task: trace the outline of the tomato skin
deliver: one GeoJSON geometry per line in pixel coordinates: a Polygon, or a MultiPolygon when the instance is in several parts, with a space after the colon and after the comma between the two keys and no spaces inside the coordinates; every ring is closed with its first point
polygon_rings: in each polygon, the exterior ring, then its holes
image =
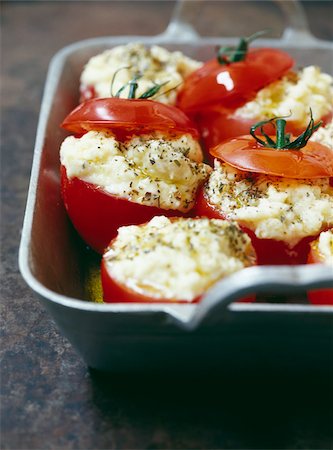
{"type": "MultiPolygon", "coordinates": [[[[329,289],[325,288],[325,289],[312,290],[307,292],[308,299],[311,304],[318,305],[333,305],[333,288],[329,289]]],[[[310,250],[307,261],[308,264],[317,264],[319,263],[324,264],[325,262],[324,257],[319,253],[317,245],[317,241],[311,242],[310,250]]]]}
{"type": "Polygon", "coordinates": [[[258,173],[288,178],[301,179],[327,178],[333,176],[333,161],[331,149],[317,142],[312,141],[308,141],[305,147],[294,150],[276,149],[265,147],[260,144],[250,135],[246,135],[223,142],[209,151],[213,156],[242,171],[258,173]]]}
{"type": "Polygon", "coordinates": [[[69,216],[74,226],[85,242],[97,252],[102,254],[112,238],[116,236],[119,226],[134,225],[148,221],[154,216],[163,215],[168,217],[185,215],[179,211],[173,210],[166,210],[156,207],[139,204],[106,192],[102,189],[92,184],[86,182],[78,178],[68,179],[65,167],[61,165],[61,192],[64,203],[69,216]]]}
{"type": "Polygon", "coordinates": [[[333,305],[333,289],[320,289],[318,290],[308,291],[307,294],[308,299],[311,304],[318,305],[333,305]]]}
{"type": "Polygon", "coordinates": [[[93,130],[109,130],[117,134],[117,132],[130,136],[134,134],[147,134],[158,131],[170,135],[176,135],[188,133],[192,135],[196,140],[200,137],[198,131],[190,119],[181,111],[177,108],[170,105],[166,105],[152,100],[134,99],[128,99],[109,97],[111,98],[97,98],[85,101],[72,111],[64,120],[61,126],[72,133],[81,134],[93,130]]]}
{"type": "MultiPolygon", "coordinates": [[[[239,223],[242,230],[248,234],[251,239],[254,248],[257,255],[257,261],[258,265],[288,265],[305,264],[309,250],[311,241],[317,237],[315,236],[307,237],[302,239],[298,244],[291,249],[287,244],[282,241],[271,239],[262,239],[257,237],[254,232],[241,223],[239,223]]],[[[195,214],[198,216],[202,216],[210,218],[228,219],[228,217],[224,215],[222,211],[217,210],[217,208],[210,204],[204,193],[204,188],[201,188],[198,194],[195,209],[195,214]]]]}
{"type": "Polygon", "coordinates": [[[239,106],[253,97],[258,90],[274,81],[284,75],[294,65],[294,60],[286,53],[277,49],[263,48],[250,50],[246,56],[245,60],[224,65],[221,65],[216,58],[208,61],[200,68],[187,77],[177,99],[177,106],[184,111],[188,113],[194,113],[201,110],[216,104],[223,104],[223,106],[228,106],[237,104],[239,106]]]}

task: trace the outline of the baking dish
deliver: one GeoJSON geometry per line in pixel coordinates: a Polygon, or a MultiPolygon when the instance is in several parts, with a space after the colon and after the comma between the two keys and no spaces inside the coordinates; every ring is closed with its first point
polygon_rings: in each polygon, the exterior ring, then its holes
{"type": "MultiPolygon", "coordinates": [[[[63,49],[55,55],[50,65],[39,120],[31,179],[19,253],[20,270],[28,285],[35,291],[62,331],[73,344],[89,366],[99,369],[115,371],[134,370],[169,369],[187,367],[211,369],[216,367],[255,365],[264,361],[282,365],[303,363],[310,365],[328,360],[331,354],[333,334],[333,307],[306,305],[305,289],[333,286],[333,272],[328,266],[291,266],[253,267],[231,276],[215,285],[198,305],[153,304],[102,304],[90,301],[85,282],[87,275],[96,262],[93,255],[87,250],[70,224],[61,201],[59,185],[59,147],[66,134],[58,126],[78,101],[79,76],[83,66],[90,57],[116,45],[137,41],[147,45],[160,44],[171,50],[180,50],[190,57],[205,60],[216,45],[236,43],[236,39],[228,38],[200,37],[186,20],[189,2],[179,2],[167,31],[160,35],[151,37],[124,36],[99,38],[78,42],[63,49]],[[254,304],[241,304],[234,301],[250,292],[256,292],[261,302],[254,304]],[[276,301],[268,304],[267,299],[276,301]]],[[[328,72],[332,71],[333,49],[331,44],[314,38],[309,34],[299,5],[295,2],[281,2],[288,15],[290,22],[281,39],[261,39],[255,45],[283,48],[293,55],[298,65],[316,64],[328,72]]]]}

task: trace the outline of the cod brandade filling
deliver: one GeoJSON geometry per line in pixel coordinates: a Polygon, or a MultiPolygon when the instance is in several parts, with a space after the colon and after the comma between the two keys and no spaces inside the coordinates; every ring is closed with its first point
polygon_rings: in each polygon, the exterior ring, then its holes
{"type": "Polygon", "coordinates": [[[212,220],[205,218],[196,219],[184,218],[169,218],[161,216],[154,218],[146,224],[139,226],[120,227],[117,237],[113,240],[103,256],[102,269],[102,278],[105,301],[170,301],[195,302],[217,281],[237,271],[255,264],[255,254],[249,237],[233,222],[217,219],[212,220]]]}
{"type": "Polygon", "coordinates": [[[210,204],[220,210],[226,218],[237,221],[254,232],[257,237],[263,239],[273,239],[284,242],[291,248],[300,242],[305,236],[315,236],[324,228],[333,223],[333,188],[330,184],[329,178],[311,179],[292,179],[256,174],[238,170],[226,164],[216,160],[215,167],[205,187],[205,194],[210,204]]]}
{"type": "Polygon", "coordinates": [[[81,89],[82,99],[87,99],[95,97],[109,97],[115,94],[121,90],[119,95],[124,98],[128,98],[129,89],[128,85],[125,89],[122,88],[140,72],[141,77],[138,81],[138,97],[149,89],[155,84],[160,84],[164,85],[163,91],[159,93],[158,98],[159,102],[170,104],[175,104],[177,93],[186,77],[192,72],[200,67],[202,63],[194,60],[184,55],[180,51],[170,52],[164,48],[154,45],[149,48],[140,43],[131,43],[126,45],[117,46],[91,58],[85,66],[81,76],[81,89]]]}
{"type": "Polygon", "coordinates": [[[66,169],[68,178],[79,178],[84,181],[95,185],[107,192],[140,204],[166,209],[177,210],[185,213],[192,209],[195,203],[198,186],[206,179],[212,168],[201,162],[202,154],[198,142],[190,135],[184,135],[173,139],[160,134],[135,136],[127,142],[118,142],[111,133],[95,131],[91,131],[78,138],[71,136],[65,139],[61,147],[61,163],[66,169]]]}

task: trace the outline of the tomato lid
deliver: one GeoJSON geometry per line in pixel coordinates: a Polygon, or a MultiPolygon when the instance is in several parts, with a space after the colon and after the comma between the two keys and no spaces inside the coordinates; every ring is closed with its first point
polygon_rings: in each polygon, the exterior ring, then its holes
{"type": "Polygon", "coordinates": [[[213,148],[210,152],[213,156],[242,171],[244,171],[289,178],[302,179],[333,177],[333,151],[329,148],[317,142],[312,141],[308,141],[305,147],[295,150],[278,149],[266,147],[257,142],[252,136],[246,135],[226,141],[213,148]]]}
{"type": "Polygon", "coordinates": [[[113,97],[108,98],[99,98],[86,101],[74,109],[62,122],[61,126],[67,130],[77,134],[81,134],[93,130],[109,130],[113,131],[121,130],[139,134],[144,134],[156,131],[160,131],[170,133],[188,133],[197,139],[200,135],[191,120],[187,117],[185,113],[173,106],[160,103],[152,100],[140,99],[128,99],[113,97]]]}

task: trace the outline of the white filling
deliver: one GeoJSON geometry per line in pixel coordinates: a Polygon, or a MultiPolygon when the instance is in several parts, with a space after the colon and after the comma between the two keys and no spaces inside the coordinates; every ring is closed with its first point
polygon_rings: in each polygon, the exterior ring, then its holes
{"type": "Polygon", "coordinates": [[[310,140],[318,142],[324,145],[325,145],[333,150],[333,120],[326,125],[327,126],[321,127],[311,136],[310,140]]]}
{"type": "Polygon", "coordinates": [[[68,178],[76,177],[101,187],[106,191],[137,203],[185,212],[189,211],[194,205],[197,189],[200,184],[205,181],[211,170],[208,165],[191,160],[187,155],[201,156],[201,151],[197,142],[189,135],[184,135],[174,139],[164,138],[160,135],[150,136],[136,136],[126,143],[117,142],[113,135],[103,132],[91,131],[79,138],[67,137],[63,143],[60,152],[61,162],[66,168],[68,178]]]}
{"type": "Polygon", "coordinates": [[[329,75],[321,72],[319,68],[315,66],[309,66],[300,71],[296,74],[291,72],[279,80],[272,83],[258,92],[254,100],[247,103],[242,107],[236,110],[235,115],[242,118],[249,119],[259,119],[270,118],[276,116],[288,116],[287,120],[297,121],[301,125],[306,125],[309,121],[309,112],[311,108],[315,122],[319,120],[333,110],[333,78],[329,75]]]}
{"type": "Polygon", "coordinates": [[[329,265],[333,267],[333,230],[329,230],[321,233],[318,240],[318,251],[321,255],[324,263],[329,265]]]}
{"type": "MultiPolygon", "coordinates": [[[[97,97],[107,97],[111,96],[111,84],[116,71],[120,70],[114,78],[112,91],[113,95],[128,82],[139,72],[142,76],[138,81],[137,97],[141,95],[146,91],[154,86],[155,83],[160,84],[167,82],[160,90],[157,95],[157,100],[162,103],[175,104],[178,89],[184,80],[190,73],[199,68],[203,64],[185,56],[180,51],[172,52],[158,46],[153,46],[149,49],[139,43],[132,43],[124,46],[118,46],[112,49],[106,51],[90,59],[85,67],[81,76],[81,88],[89,86],[94,87],[97,97]]],[[[128,97],[128,86],[119,96],[126,98],[128,97]]]]}
{"type": "Polygon", "coordinates": [[[212,173],[206,185],[206,193],[209,203],[216,206],[229,220],[235,220],[253,230],[258,238],[284,241],[291,247],[295,246],[303,237],[316,235],[325,227],[333,225],[333,189],[329,184],[329,178],[306,180],[299,180],[262,175],[240,171],[215,160],[215,169],[212,173]]]}
{"type": "Polygon", "coordinates": [[[237,224],[218,219],[210,220],[205,218],[197,219],[178,219],[172,221],[163,216],[154,218],[144,226],[135,226],[121,227],[118,231],[118,236],[104,256],[108,270],[117,281],[140,293],[159,298],[185,300],[191,301],[202,294],[217,281],[222,278],[254,263],[253,249],[249,237],[238,228],[237,224]]]}

